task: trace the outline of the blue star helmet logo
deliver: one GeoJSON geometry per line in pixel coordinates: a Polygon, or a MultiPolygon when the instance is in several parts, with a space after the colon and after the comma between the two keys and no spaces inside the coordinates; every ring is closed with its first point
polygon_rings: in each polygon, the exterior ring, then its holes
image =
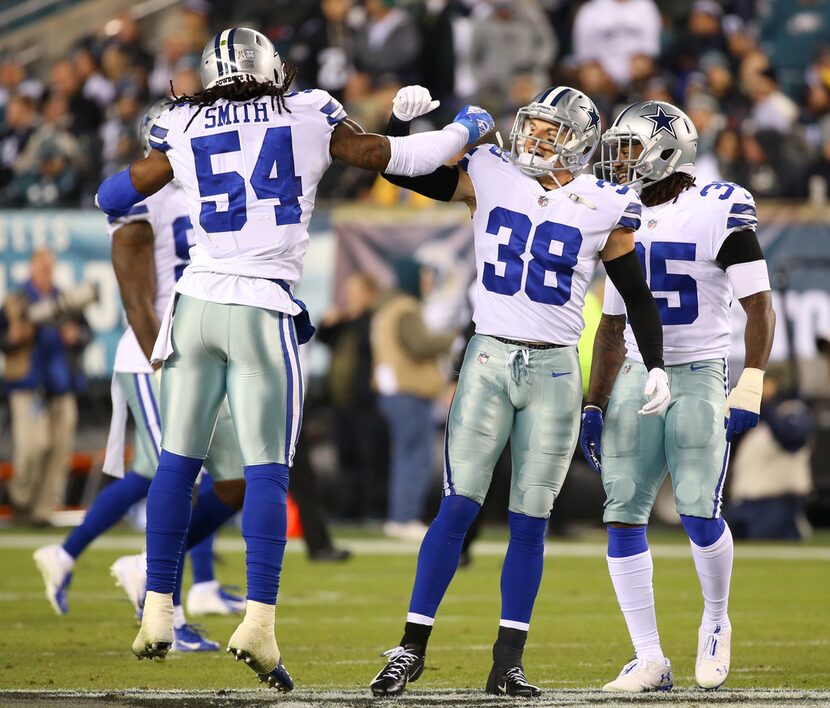
{"type": "Polygon", "coordinates": [[[669,114],[665,112],[662,106],[657,105],[655,114],[649,115],[644,115],[643,118],[652,122],[654,126],[650,137],[655,137],[660,131],[665,131],[674,138],[677,139],[677,135],[673,126],[674,122],[679,119],[679,116],[669,114]]]}
{"type": "Polygon", "coordinates": [[[582,107],[587,113],[589,117],[589,124],[587,127],[589,130],[594,127],[599,125],[600,120],[600,116],[596,110],[593,106],[589,107],[582,107]]]}

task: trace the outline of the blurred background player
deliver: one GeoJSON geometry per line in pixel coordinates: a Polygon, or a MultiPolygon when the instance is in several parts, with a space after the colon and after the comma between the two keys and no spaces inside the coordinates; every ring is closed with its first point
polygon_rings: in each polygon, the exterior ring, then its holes
{"type": "MultiPolygon", "coordinates": [[[[112,245],[112,260],[129,326],[121,338],[116,355],[112,387],[113,417],[104,469],[119,478],[107,486],[98,496],[79,525],[68,536],[63,544],[40,547],[33,556],[44,578],[47,597],[58,614],[68,613],[68,591],[75,562],[92,541],[122,519],[130,507],[147,496],[159,455],[161,440],[158,398],[158,382],[148,358],[159,329],[159,322],[175,282],[189,262],[189,250],[193,233],[182,188],[173,181],[162,190],[133,207],[127,215],[111,220],[109,228],[112,245]],[[136,424],[136,454],[132,470],[124,475],[124,437],[128,408],[136,424]]],[[[206,465],[219,480],[214,492],[212,483],[200,485],[199,501],[192,521],[193,531],[203,537],[228,519],[240,506],[244,484],[242,480],[242,463],[228,411],[222,411],[206,465]]],[[[212,578],[212,556],[209,540],[205,540],[206,550],[194,568],[195,579],[210,584],[197,589],[190,604],[197,613],[235,613],[244,610],[244,599],[223,590],[212,578]]],[[[140,614],[144,599],[145,561],[143,554],[119,558],[112,566],[112,573],[140,614]]],[[[191,625],[187,624],[181,605],[181,568],[174,599],[174,651],[217,651],[219,644],[206,639],[191,625]]],[[[152,105],[140,123],[139,133],[146,152],[150,150],[148,139],[153,124],[169,103],[165,100],[152,105]]],[[[194,545],[192,534],[187,545],[194,545]]]]}
{"type": "Polygon", "coordinates": [[[138,657],[164,657],[173,640],[172,601],[178,563],[188,525],[193,484],[205,457],[216,417],[226,393],[245,465],[246,485],[241,527],[247,550],[247,605],[245,618],[229,640],[228,651],[248,664],[263,682],[288,692],[294,683],[284,667],[274,634],[276,597],[285,545],[288,475],[301,422],[303,387],[297,348],[314,333],[304,305],[292,296],[291,288],[300,278],[317,184],[334,157],[366,169],[411,175],[429,172],[493,127],[492,118],[479,107],[466,107],[447,128],[401,139],[367,134],[347,119],[342,106],[324,91],[289,92],[293,69],[286,71],[271,42],[257,31],[230,27],[206,44],[201,61],[202,93],[183,97],[150,128],[150,154],[102,183],[96,199],[107,215],[118,217],[168,183],[175,174],[186,192],[196,235],[191,264],[178,281],[162,323],[152,358],[164,362],[162,394],[163,447],[147,504],[147,593],[141,628],[132,648],[138,657]]]}
{"type": "Polygon", "coordinates": [[[636,692],[671,689],[673,682],[671,663],[663,654],[657,629],[652,583],[653,565],[645,533],[656,495],[668,469],[671,474],[677,511],[689,538],[704,600],[695,673],[700,688],[719,688],[729,672],[731,628],[727,610],[733,553],[732,534],[721,516],[722,494],[730,444],[736,435],[758,424],[764,371],[772,344],[775,320],[766,265],[755,232],[757,222],[755,204],[750,192],[735,184],[720,181],[697,187],[694,178],[698,133],[688,116],[673,105],[657,100],[627,106],[602,138],[602,156],[597,170],[604,178],[642,192],[642,224],[636,234],[636,248],[660,309],[672,402],[663,415],[644,418],[637,415],[642,384],[647,375],[641,350],[626,319],[627,309],[613,282],[607,282],[602,317],[595,341],[588,402],[584,412],[581,444],[586,458],[602,476],[606,497],[604,519],[608,529],[608,569],[635,648],[635,657],[604,690],[636,692]],[[744,369],[736,386],[729,393],[727,363],[731,332],[729,315],[732,298],[737,297],[747,315],[744,369]]]}
{"type": "MultiPolygon", "coordinates": [[[[472,212],[478,276],[474,316],[477,332],[468,345],[448,419],[445,443],[444,494],[438,514],[422,542],[404,634],[399,645],[385,653],[389,661],[370,684],[374,696],[397,695],[422,674],[428,641],[438,607],[458,567],[463,541],[490,487],[494,465],[509,439],[513,466],[509,505],[510,537],[501,578],[502,608],[486,693],[531,697],[541,693],[524,675],[522,659],[534,602],[541,582],[546,524],[567,472],[577,442],[582,391],[576,347],[584,324],[581,315],[584,296],[600,258],[623,293],[640,343],[647,352],[649,376],[639,391],[643,414],[658,414],[669,403],[659,318],[635,254],[632,232],[640,225],[640,202],[635,192],[582,174],[600,139],[599,113],[587,95],[566,86],[546,89],[516,114],[508,152],[487,144],[471,149],[456,166],[443,166],[431,174],[408,179],[386,176],[394,183],[438,200],[465,202],[472,212]]],[[[409,121],[435,108],[427,89],[405,86],[394,99],[393,114],[405,134],[409,121]]]]}

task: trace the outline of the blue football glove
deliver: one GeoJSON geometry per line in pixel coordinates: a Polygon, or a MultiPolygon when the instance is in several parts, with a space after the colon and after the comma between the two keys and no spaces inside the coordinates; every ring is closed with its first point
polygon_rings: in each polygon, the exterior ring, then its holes
{"type": "Polygon", "coordinates": [[[762,396],[764,371],[758,369],[745,367],[735,387],[729,394],[725,403],[725,416],[726,440],[731,443],[737,435],[756,426],[760,418],[760,408],[762,396]]]}
{"type": "Polygon", "coordinates": [[[603,427],[603,413],[598,407],[590,405],[583,408],[582,419],[582,427],[579,440],[582,452],[586,460],[597,473],[601,475],[601,442],[603,427]]]}
{"type": "Polygon", "coordinates": [[[469,135],[469,144],[474,143],[482,137],[495,129],[495,122],[491,115],[481,107],[473,105],[467,105],[456,115],[453,121],[467,128],[469,135]]]}

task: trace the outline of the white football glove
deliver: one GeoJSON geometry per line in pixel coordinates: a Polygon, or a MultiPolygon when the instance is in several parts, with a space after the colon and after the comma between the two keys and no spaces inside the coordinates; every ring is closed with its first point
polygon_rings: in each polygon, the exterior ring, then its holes
{"type": "Polygon", "coordinates": [[[418,85],[411,85],[400,88],[393,100],[393,115],[401,121],[409,121],[426,114],[434,110],[440,105],[440,101],[432,99],[431,95],[428,89],[418,85]]]}
{"type": "Polygon", "coordinates": [[[669,406],[671,399],[671,395],[668,382],[668,378],[665,370],[658,368],[654,368],[649,371],[648,376],[644,390],[644,395],[650,400],[638,411],[639,415],[658,415],[664,411],[669,406]]]}

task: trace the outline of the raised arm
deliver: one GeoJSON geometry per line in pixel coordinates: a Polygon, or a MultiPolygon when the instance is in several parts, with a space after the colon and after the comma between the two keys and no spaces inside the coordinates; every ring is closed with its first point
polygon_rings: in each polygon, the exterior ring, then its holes
{"type": "Polygon", "coordinates": [[[365,133],[354,121],[344,120],[333,130],[330,146],[330,153],[332,157],[362,168],[399,175],[413,176],[431,173],[448,161],[468,144],[473,143],[492,130],[494,125],[493,119],[482,109],[475,106],[466,106],[455,118],[453,122],[441,130],[400,137],[391,137],[365,133]]]}
{"type": "Polygon", "coordinates": [[[158,191],[173,179],[173,170],[165,153],[152,148],[146,157],[134,162],[127,168],[104,180],[99,187],[95,200],[97,206],[110,216],[115,217],[123,216],[137,203],[158,191]]]}
{"type": "Polygon", "coordinates": [[[154,297],[156,289],[156,281],[154,257],[154,236],[150,224],[143,221],[135,221],[124,225],[114,232],[112,242],[112,261],[128,322],[133,329],[141,349],[149,362],[160,325],[154,306],[154,297]]]}

